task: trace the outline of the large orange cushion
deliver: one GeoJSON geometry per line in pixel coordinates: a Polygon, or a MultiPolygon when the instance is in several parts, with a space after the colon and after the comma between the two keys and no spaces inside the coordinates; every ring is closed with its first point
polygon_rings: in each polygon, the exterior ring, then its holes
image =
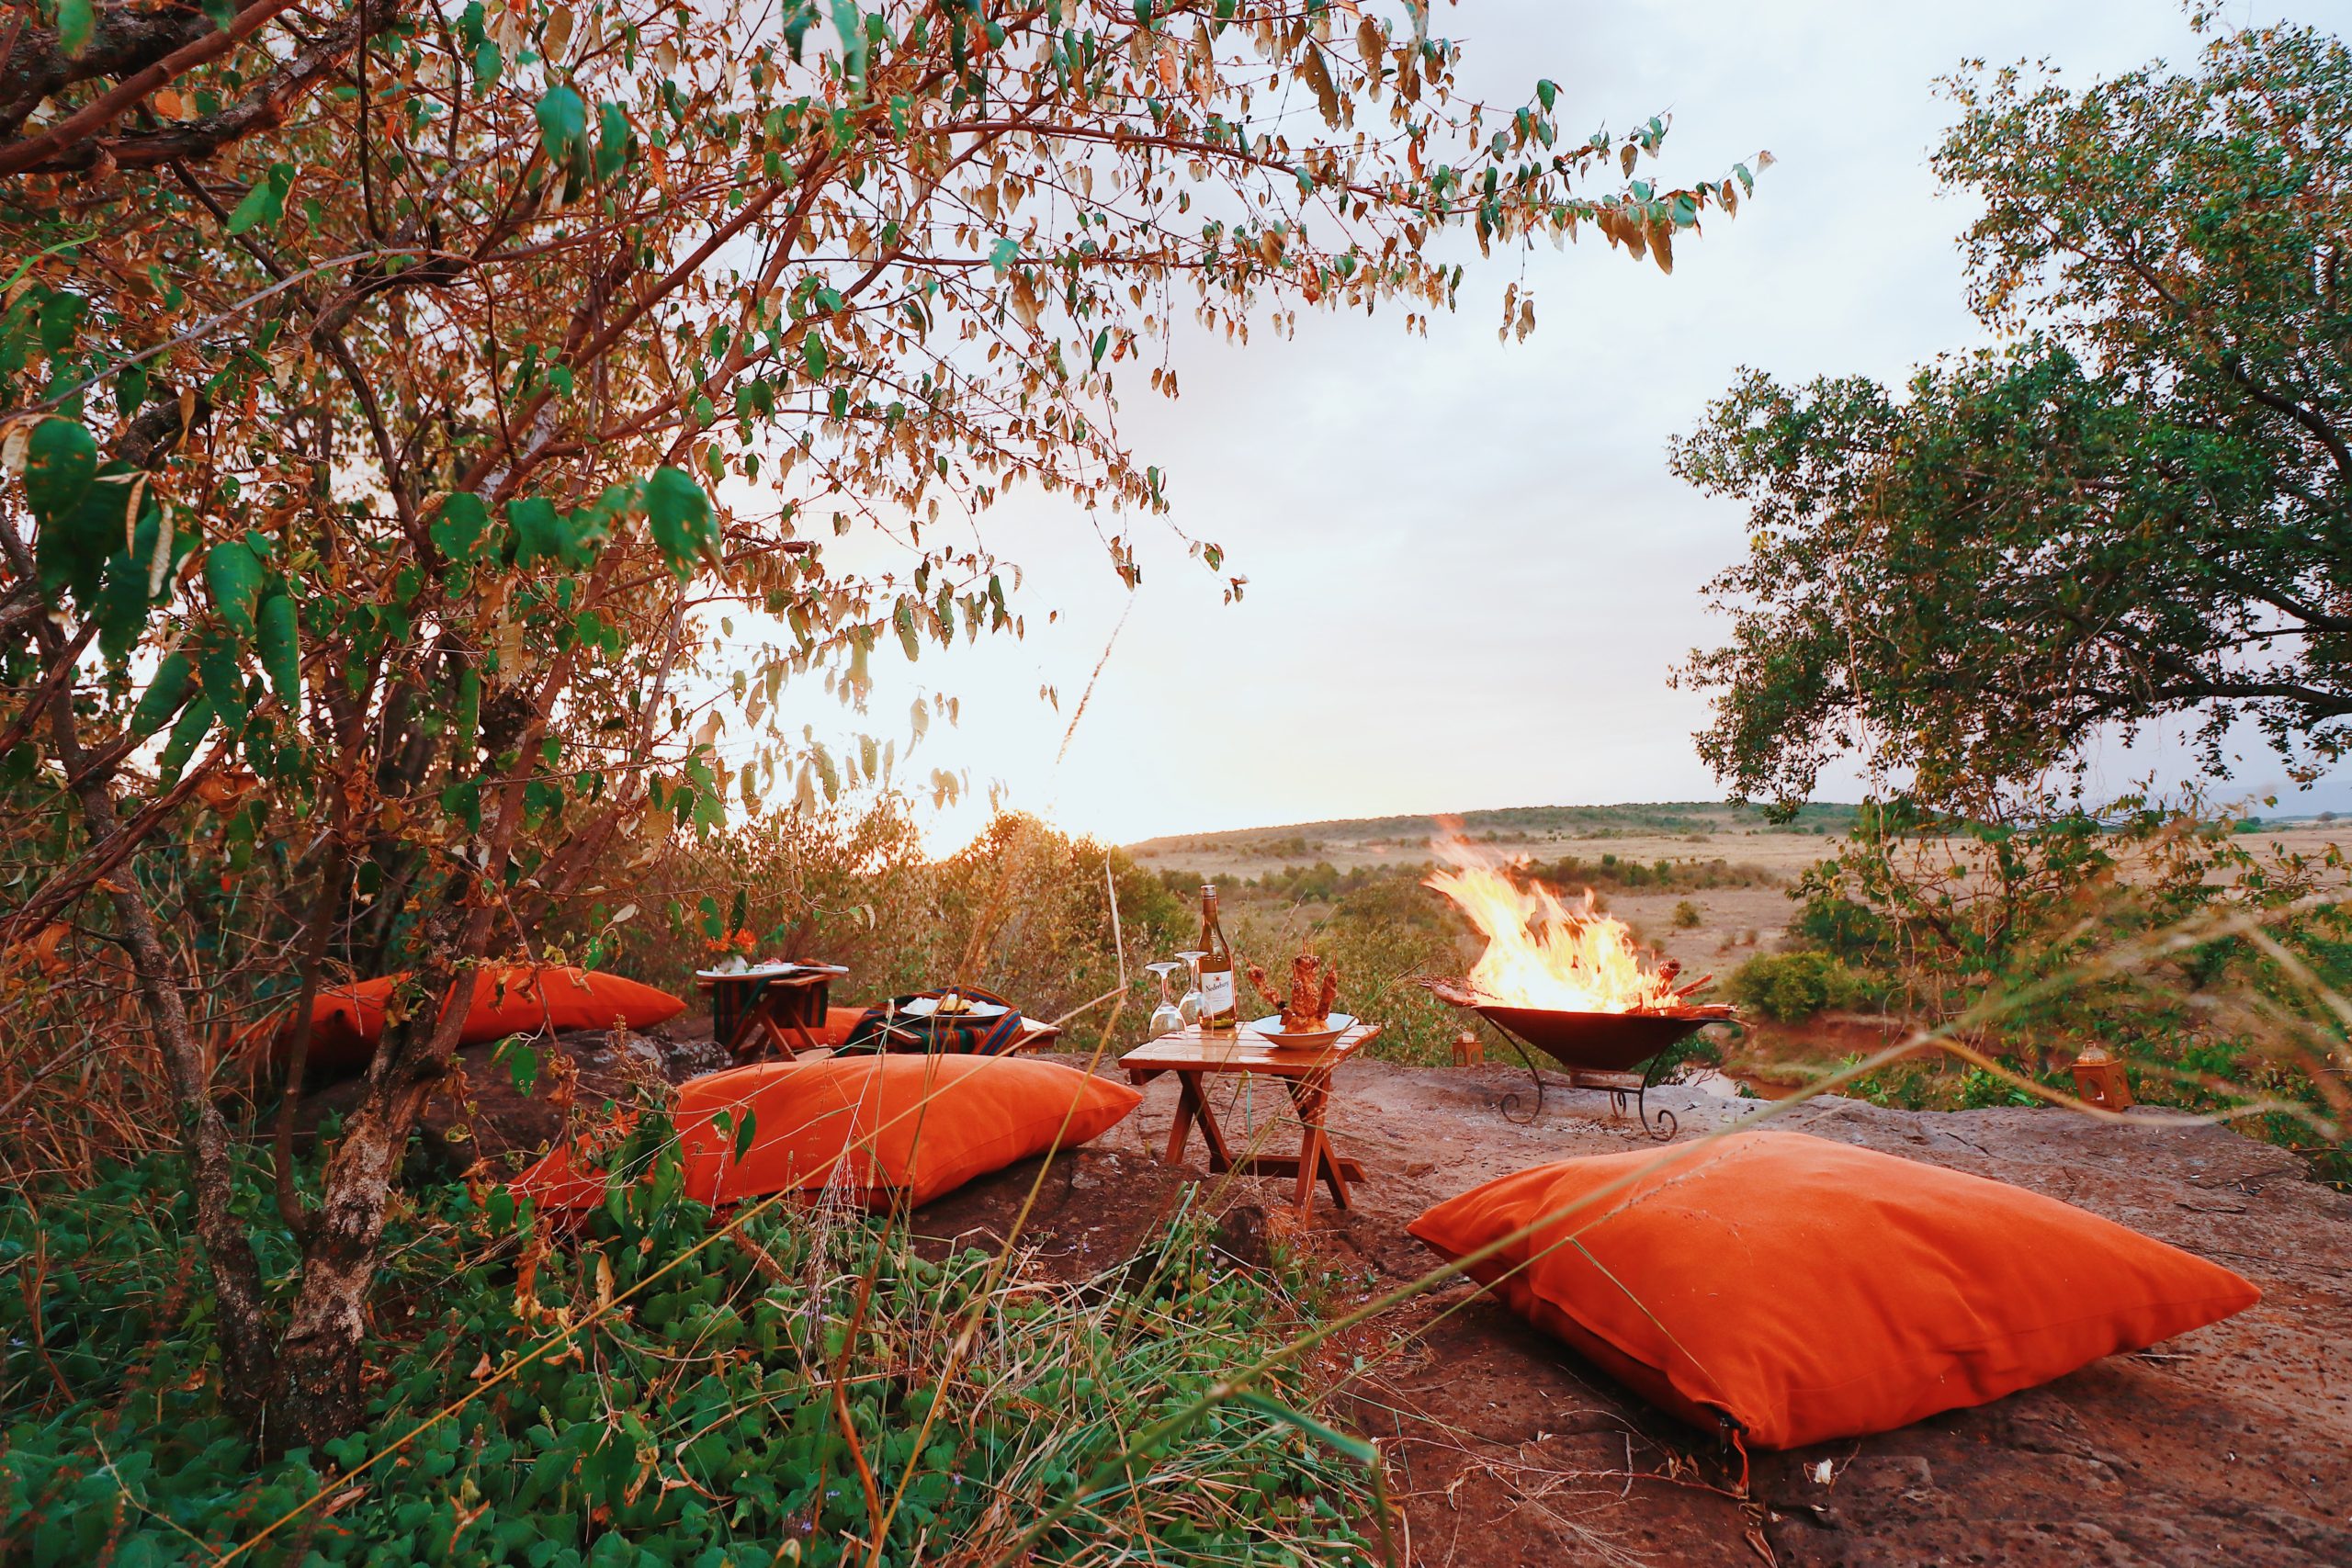
{"type": "MultiPolygon", "coordinates": [[[[642,1030],[683,1013],[686,1004],[673,994],[616,976],[557,965],[484,964],[458,1039],[461,1047],[519,1033],[621,1026],[642,1030]]],[[[394,988],[408,976],[402,974],[322,990],[314,998],[308,1060],[316,1066],[356,1071],[366,1066],[385,1030],[388,1006],[394,988]]]]}
{"type": "Polygon", "coordinates": [[[1756,1131],[1673,1151],[1645,1150],[1546,1164],[1489,1183],[1429,1209],[1408,1229],[1452,1259],[1591,1200],[1468,1270],[1510,1305],[1659,1406],[1712,1431],[1726,1416],[1757,1446],[1783,1448],[1894,1428],[1940,1411],[1981,1404],[2230,1315],[2257,1302],[2260,1292],[2235,1273],[2062,1202],[2009,1185],[1798,1134],[1756,1131]],[[1665,1155],[1663,1168],[1596,1197],[1665,1155]]]}
{"type": "MultiPolygon", "coordinates": [[[[1030,1155],[1087,1143],[1125,1117],[1141,1100],[1136,1089],[1064,1066],[1027,1058],[906,1054],[755,1065],[701,1077],[683,1087],[675,1111],[687,1196],[714,1206],[781,1192],[842,1187],[871,1207],[888,1207],[901,1194],[917,1205],[1030,1155]]],[[[592,1158],[558,1147],[509,1185],[548,1209],[590,1207],[602,1201],[604,1181],[592,1158]]]]}

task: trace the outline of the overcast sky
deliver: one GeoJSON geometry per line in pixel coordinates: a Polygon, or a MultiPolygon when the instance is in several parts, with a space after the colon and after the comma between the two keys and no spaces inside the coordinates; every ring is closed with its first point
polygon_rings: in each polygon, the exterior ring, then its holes
{"type": "MultiPolygon", "coordinates": [[[[1304,317],[1296,341],[1180,344],[1181,400],[1171,405],[1131,389],[1122,417],[1145,457],[1170,470],[1177,525],[1224,544],[1250,585],[1241,605],[1221,605],[1216,580],[1148,521],[1138,529],[1146,581],[1130,604],[1084,518],[1028,490],[982,525],[989,547],[1027,567],[1028,638],[928,656],[913,671],[877,652],[874,723],[887,731],[915,690],[940,687],[963,698],[960,728],[933,728],[915,768],[948,767],[1063,826],[1122,840],[1176,831],[1484,807],[1719,797],[1691,746],[1704,698],[1668,687],[1669,667],[1724,628],[1703,609],[1700,586],[1743,549],[1742,509],[1690,493],[1666,473],[1665,450],[1746,364],[1788,379],[1853,371],[1895,379],[1920,360],[1983,339],[1963,305],[1956,236],[1970,213],[1932,182],[1926,158],[1951,115],[1932,84],[1964,60],[2050,59],[2075,84],[2160,57],[2187,65],[2197,44],[2170,0],[1980,0],[1960,6],[1854,0],[1677,0],[1598,6],[1577,0],[1464,0],[1435,23],[1465,44],[1466,78],[1482,95],[1521,101],[1541,74],[1562,83],[1564,126],[1621,128],[1666,110],[1674,119],[1657,177],[1684,184],[1768,148],[1779,160],[1738,217],[1678,245],[1672,278],[1593,242],[1527,258],[1541,325],[1525,344],[1498,344],[1498,299],[1519,260],[1473,264],[1460,312],[1408,339],[1400,314],[1304,317]],[[1070,712],[1108,645],[1091,704],[1057,762],[1070,712]]],[[[2232,10],[2346,29],[2352,2],[2232,10]]],[[[2284,805],[2352,805],[2340,779],[2284,805]]],[[[937,824],[951,843],[978,824],[978,807],[937,824]]],[[[2276,784],[2276,768],[2252,755],[2244,785],[2276,784]]],[[[1860,793],[1850,773],[1824,786],[1831,799],[1860,793]]],[[[2114,758],[2115,783],[2144,759],[2114,758]]]]}

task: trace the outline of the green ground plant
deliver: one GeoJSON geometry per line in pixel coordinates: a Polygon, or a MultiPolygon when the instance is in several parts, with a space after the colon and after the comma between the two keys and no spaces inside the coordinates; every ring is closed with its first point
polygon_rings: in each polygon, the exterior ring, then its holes
{"type": "MultiPolygon", "coordinates": [[[[482,1201],[458,1185],[416,1191],[393,1227],[364,1427],[322,1446],[264,1461],[219,1400],[206,1274],[196,1262],[183,1173],[170,1157],[117,1168],[80,1190],[18,1191],[0,1204],[0,1251],[28,1288],[0,1293],[0,1329],[12,1348],[0,1390],[0,1539],[32,1563],[203,1562],[244,1544],[258,1563],[526,1563],[535,1568],[741,1562],[864,1563],[877,1518],[891,1518],[888,1561],[951,1544],[980,1560],[1012,1547],[1037,1514],[1167,1409],[1196,1396],[1227,1367],[1261,1357],[1309,1321],[1303,1280],[1213,1258],[1207,1227],[1181,1216],[1135,1259],[1074,1286],[1002,1279],[984,1253],[917,1246],[907,1221],[835,1208],[771,1208],[715,1240],[709,1210],[679,1197],[675,1144],[639,1140],[645,1179],[618,1182],[579,1235],[564,1240],[495,1189],[482,1201]],[[981,1325],[967,1355],[951,1353],[967,1314],[981,1325]]],[[[1095,1493],[1035,1547],[1040,1563],[1140,1551],[1159,1562],[1367,1562],[1373,1482],[1363,1469],[1260,1405],[1225,1404],[1095,1493]]],[[[1312,1408],[1305,1375],[1288,1371],[1260,1387],[1265,1399],[1312,1408]]],[[[292,1264],[291,1241],[262,1224],[257,1240],[275,1277],[292,1264]]],[[[266,1212],[265,1190],[247,1181],[250,1212],[266,1212]]]]}

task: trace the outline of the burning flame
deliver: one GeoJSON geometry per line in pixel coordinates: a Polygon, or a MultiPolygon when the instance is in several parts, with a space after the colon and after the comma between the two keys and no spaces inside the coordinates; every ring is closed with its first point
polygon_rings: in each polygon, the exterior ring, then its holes
{"type": "Polygon", "coordinates": [[[1455,836],[1433,840],[1432,851],[1451,868],[1435,873],[1424,883],[1454,902],[1487,939],[1486,950],[1466,978],[1477,999],[1510,1006],[1566,1011],[1616,1013],[1665,1010],[1680,1004],[1670,976],[1644,966],[1630,930],[1623,922],[1598,911],[1589,887],[1580,905],[1568,905],[1552,889],[1530,879],[1523,887],[1509,875],[1512,863],[1455,836]]]}

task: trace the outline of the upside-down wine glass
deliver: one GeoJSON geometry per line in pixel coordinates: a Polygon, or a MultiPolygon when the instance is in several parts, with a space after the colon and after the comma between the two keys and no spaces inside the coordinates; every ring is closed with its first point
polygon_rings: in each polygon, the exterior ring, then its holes
{"type": "Polygon", "coordinates": [[[1179,1005],[1182,1025],[1188,1027],[1197,1022],[1201,1012],[1203,999],[1200,988],[1199,962],[1207,955],[1204,950],[1179,951],[1174,956],[1188,966],[1188,987],[1179,1005]]]}
{"type": "Polygon", "coordinates": [[[1159,996],[1148,1021],[1148,1038],[1157,1038],[1183,1027],[1183,1018],[1170,988],[1170,976],[1183,965],[1174,960],[1155,962],[1145,965],[1148,971],[1157,976],[1159,984],[1159,996]]]}

